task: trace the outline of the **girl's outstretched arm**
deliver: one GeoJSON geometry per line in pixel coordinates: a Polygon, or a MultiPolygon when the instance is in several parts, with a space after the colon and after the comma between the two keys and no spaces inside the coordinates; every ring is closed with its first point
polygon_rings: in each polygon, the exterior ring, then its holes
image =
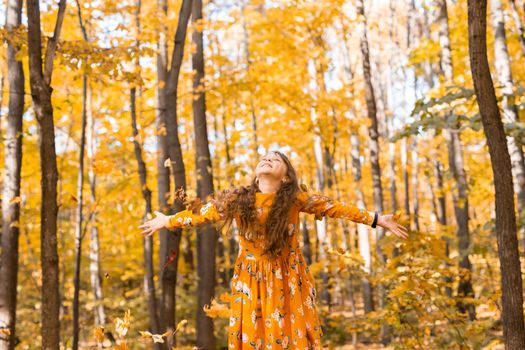
{"type": "MultiPolygon", "coordinates": [[[[309,192],[299,192],[297,195],[301,207],[300,211],[312,214],[315,214],[316,219],[326,216],[334,218],[345,218],[355,222],[371,226],[373,225],[376,212],[371,212],[361,208],[338,201],[322,194],[309,192]]],[[[408,238],[407,230],[405,227],[394,221],[394,217],[392,214],[384,215],[377,214],[377,219],[376,224],[389,230],[401,238],[408,238]]]]}
{"type": "Polygon", "coordinates": [[[217,221],[223,219],[218,213],[215,206],[211,200],[201,207],[198,214],[193,213],[193,211],[187,209],[179,212],[173,215],[166,215],[158,211],[155,211],[156,217],[137,227],[145,229],[140,233],[147,236],[148,236],[163,228],[172,229],[198,225],[211,221],[217,221]]]}

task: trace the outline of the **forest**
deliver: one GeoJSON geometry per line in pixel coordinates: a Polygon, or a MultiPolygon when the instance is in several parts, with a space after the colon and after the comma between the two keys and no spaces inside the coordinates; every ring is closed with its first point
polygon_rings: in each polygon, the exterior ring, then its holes
{"type": "MultiPolygon", "coordinates": [[[[0,5],[1,18],[0,81],[1,242],[0,253],[0,350],[27,349],[228,349],[231,283],[239,247],[238,226],[219,229],[213,224],[161,230],[156,235],[142,236],[138,226],[154,217],[155,210],[170,216],[204,202],[223,189],[250,184],[260,157],[275,149],[286,154],[296,169],[300,185],[347,204],[395,216],[410,232],[405,241],[380,227],[374,228],[345,219],[301,214],[298,238],[318,291],[316,306],[323,330],[322,349],[525,349],[522,275],[525,264],[525,0],[157,0],[4,0],[0,5]]],[[[264,349],[300,349],[289,344],[268,345],[264,349]]],[[[241,349],[263,349],[260,343],[246,344],[241,349]]]]}

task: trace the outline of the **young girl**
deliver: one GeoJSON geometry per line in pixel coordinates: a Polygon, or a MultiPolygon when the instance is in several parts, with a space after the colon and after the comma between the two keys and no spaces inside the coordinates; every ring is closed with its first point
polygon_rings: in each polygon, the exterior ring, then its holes
{"type": "Polygon", "coordinates": [[[143,234],[150,235],[162,228],[172,229],[212,221],[236,222],[239,230],[239,251],[231,283],[231,306],[228,339],[228,349],[321,349],[322,330],[316,311],[316,290],[313,278],[300,249],[299,212],[315,214],[316,219],[326,216],[334,218],[344,218],[373,227],[380,226],[390,230],[399,237],[406,238],[408,233],[405,227],[395,222],[392,215],[382,215],[339,202],[324,195],[308,192],[304,186],[299,187],[295,171],[288,158],[279,151],[273,151],[262,157],[256,167],[256,175],[249,187],[242,186],[231,190],[224,190],[218,197],[207,202],[196,214],[188,209],[169,216],[156,211],[156,217],[140,226],[143,234]]]}

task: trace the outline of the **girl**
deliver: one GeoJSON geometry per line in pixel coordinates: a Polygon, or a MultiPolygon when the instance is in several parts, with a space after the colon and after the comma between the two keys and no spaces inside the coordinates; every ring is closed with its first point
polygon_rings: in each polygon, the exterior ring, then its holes
{"type": "Polygon", "coordinates": [[[322,332],[315,305],[317,295],[313,277],[302,254],[299,244],[299,212],[314,214],[317,220],[324,216],[346,219],[373,227],[380,226],[390,230],[399,237],[406,238],[408,233],[405,227],[395,222],[392,215],[382,215],[339,202],[323,195],[308,192],[305,186],[299,187],[295,171],[288,158],[280,151],[273,151],[262,157],[256,167],[256,175],[249,187],[241,187],[222,191],[218,198],[209,200],[196,214],[191,210],[183,210],[169,217],[156,210],[156,217],[140,226],[142,234],[149,235],[162,228],[179,228],[189,225],[195,225],[210,221],[224,221],[224,225],[235,220],[239,231],[239,251],[231,283],[231,306],[228,339],[228,349],[320,349],[322,332]]]}

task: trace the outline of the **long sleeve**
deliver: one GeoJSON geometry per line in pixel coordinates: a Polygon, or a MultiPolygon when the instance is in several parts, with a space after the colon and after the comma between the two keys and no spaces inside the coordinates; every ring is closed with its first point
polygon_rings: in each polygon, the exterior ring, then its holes
{"type": "Polygon", "coordinates": [[[176,214],[168,216],[168,229],[181,228],[187,226],[193,226],[202,224],[211,221],[218,221],[223,219],[217,211],[215,206],[211,200],[201,207],[201,208],[198,214],[193,213],[191,210],[186,209],[176,213],[176,214]]]}
{"type": "Polygon", "coordinates": [[[327,196],[318,193],[304,192],[299,192],[297,195],[300,207],[300,212],[304,212],[314,214],[316,219],[320,219],[321,217],[326,216],[333,218],[345,218],[357,223],[365,224],[371,226],[374,219],[374,212],[370,212],[365,209],[356,207],[352,205],[348,205],[343,202],[338,201],[327,196]]]}

